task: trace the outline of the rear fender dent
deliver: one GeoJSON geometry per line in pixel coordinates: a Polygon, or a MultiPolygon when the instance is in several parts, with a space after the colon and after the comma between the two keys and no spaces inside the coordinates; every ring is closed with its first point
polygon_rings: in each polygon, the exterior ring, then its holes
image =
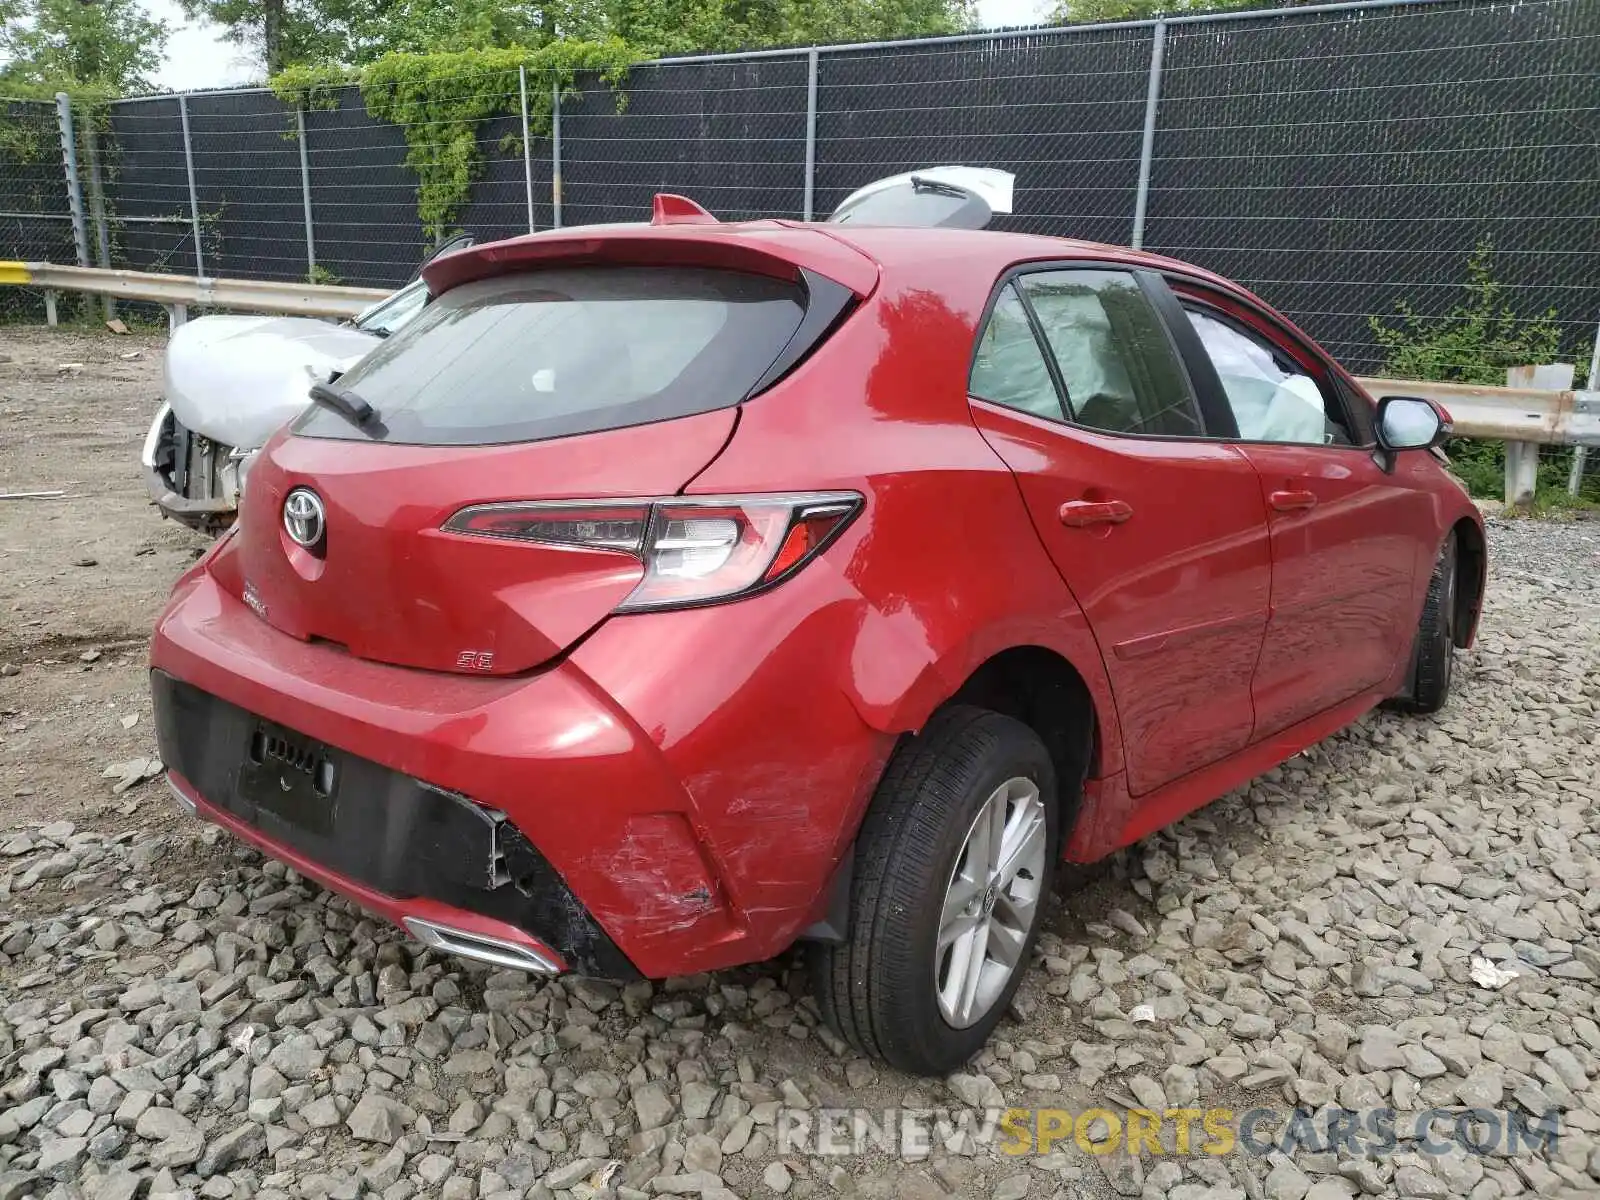
{"type": "Polygon", "coordinates": [[[986,629],[940,655],[922,638],[907,637],[908,631],[923,629],[913,613],[904,609],[878,627],[881,637],[860,637],[852,651],[851,699],[865,723],[882,733],[916,733],[939,706],[951,699],[982,665],[1007,650],[1036,645],[1063,658],[1083,679],[1096,715],[1094,776],[1111,775],[1123,768],[1122,740],[1115,722],[1115,708],[1103,663],[1084,616],[1075,610],[1034,619],[1022,618],[986,629]]]}
{"type": "Polygon", "coordinates": [[[867,602],[863,607],[862,623],[851,650],[848,694],[864,723],[882,733],[896,734],[918,730],[935,708],[955,690],[961,679],[950,679],[941,668],[937,652],[928,642],[925,626],[908,606],[891,612],[867,602]]]}

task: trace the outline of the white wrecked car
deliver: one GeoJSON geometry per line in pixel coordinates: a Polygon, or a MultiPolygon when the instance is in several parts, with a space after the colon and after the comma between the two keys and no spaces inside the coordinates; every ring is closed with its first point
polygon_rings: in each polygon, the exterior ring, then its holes
{"type": "MultiPolygon", "coordinates": [[[[218,315],[199,318],[176,328],[168,344],[164,367],[164,401],[147,435],[141,456],[148,492],[163,514],[204,533],[218,534],[232,524],[253,455],[276,430],[308,406],[311,385],[337,378],[389,335],[402,329],[427,303],[426,283],[419,277],[344,325],[310,318],[218,315]]],[[[995,213],[1011,213],[1014,176],[998,169],[941,165],[877,180],[855,191],[837,206],[827,222],[878,225],[983,228],[995,213]]],[[[432,257],[473,244],[465,235],[443,245],[432,257]]],[[[562,237],[584,226],[542,232],[532,237],[562,237]]]]}
{"type": "MultiPolygon", "coordinates": [[[[337,376],[418,314],[428,299],[425,282],[418,277],[344,324],[315,318],[226,315],[204,316],[176,327],[168,342],[163,369],[164,399],[146,436],[141,457],[147,490],[162,514],[204,533],[218,534],[232,523],[251,458],[276,429],[307,407],[309,386],[337,376]]],[[[430,257],[473,244],[469,236],[449,241],[430,257]]]]}

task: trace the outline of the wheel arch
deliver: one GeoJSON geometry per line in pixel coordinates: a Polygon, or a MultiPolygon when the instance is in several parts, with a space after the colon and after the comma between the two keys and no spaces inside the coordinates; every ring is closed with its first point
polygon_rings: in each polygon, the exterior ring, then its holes
{"type": "Polygon", "coordinates": [[[1464,649],[1471,647],[1481,614],[1487,579],[1487,543],[1481,524],[1468,517],[1463,517],[1451,527],[1456,543],[1458,574],[1453,625],[1455,646],[1464,649]]]}
{"type": "Polygon", "coordinates": [[[1038,735],[1048,751],[1057,774],[1060,811],[1059,833],[1062,845],[1067,845],[1082,809],[1084,780],[1101,773],[1101,756],[1109,730],[1105,729],[1088,681],[1071,661],[1054,649],[1032,644],[1012,646],[993,654],[976,667],[940,707],[968,705],[989,709],[1024,723],[1038,735]]]}

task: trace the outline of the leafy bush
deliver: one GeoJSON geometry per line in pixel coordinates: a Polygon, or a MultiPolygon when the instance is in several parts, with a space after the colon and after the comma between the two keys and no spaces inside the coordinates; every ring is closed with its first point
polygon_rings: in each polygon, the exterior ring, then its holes
{"type": "MultiPolygon", "coordinates": [[[[1467,262],[1466,298],[1442,317],[1424,316],[1404,299],[1397,306],[1398,323],[1390,325],[1378,317],[1368,318],[1372,332],[1386,353],[1385,373],[1395,378],[1505,386],[1507,369],[1520,365],[1553,363],[1560,358],[1560,328],[1554,307],[1533,318],[1521,317],[1505,297],[1504,285],[1494,278],[1492,242],[1482,239],[1467,262]]],[[[1505,447],[1502,442],[1457,437],[1446,447],[1454,470],[1475,496],[1494,497],[1503,493],[1505,447]]],[[[1569,455],[1543,456],[1539,465],[1537,498],[1546,504],[1558,496],[1565,498],[1569,455]]],[[[1600,501],[1600,476],[1585,480],[1584,494],[1600,501]]]]}
{"type": "Polygon", "coordinates": [[[1386,369],[1393,377],[1504,386],[1509,367],[1556,362],[1561,337],[1555,308],[1531,319],[1521,318],[1503,297],[1504,287],[1493,277],[1493,251],[1490,239],[1482,239],[1468,261],[1467,299],[1440,319],[1419,315],[1408,301],[1402,300],[1396,305],[1401,324],[1392,328],[1376,317],[1368,318],[1373,334],[1386,352],[1386,369]]]}
{"type": "Polygon", "coordinates": [[[533,137],[550,132],[555,87],[572,95],[577,71],[594,71],[615,91],[638,54],[619,41],[556,41],[531,49],[519,46],[421,54],[391,52],[358,70],[323,66],[290,67],[269,80],[269,85],[285,106],[327,110],[337,106],[337,88],[356,83],[372,117],[402,126],[408,143],[407,164],[419,175],[417,213],[429,237],[438,242],[448,237],[459,211],[465,206],[483,159],[478,133],[481,122],[498,115],[520,115],[519,70],[525,68],[528,81],[528,124],[533,137]]]}

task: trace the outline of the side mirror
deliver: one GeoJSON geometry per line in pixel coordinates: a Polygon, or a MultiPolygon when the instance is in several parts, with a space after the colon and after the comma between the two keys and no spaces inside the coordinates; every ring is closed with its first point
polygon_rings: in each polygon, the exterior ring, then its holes
{"type": "Polygon", "coordinates": [[[1417,397],[1391,396],[1380,399],[1377,410],[1377,437],[1382,448],[1389,451],[1429,449],[1442,445],[1451,435],[1452,427],[1445,414],[1431,402],[1417,397]]]}

